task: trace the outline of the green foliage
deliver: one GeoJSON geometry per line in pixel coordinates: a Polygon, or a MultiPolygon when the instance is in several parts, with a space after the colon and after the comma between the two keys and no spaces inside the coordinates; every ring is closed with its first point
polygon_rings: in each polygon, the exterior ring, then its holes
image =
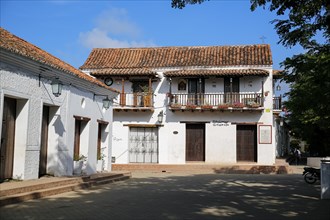
{"type": "Polygon", "coordinates": [[[308,47],[316,34],[323,34],[324,38],[329,39],[330,33],[330,4],[328,0],[250,0],[251,4],[251,10],[254,11],[257,7],[261,7],[265,8],[269,4],[269,11],[276,11],[276,13],[279,17],[281,16],[288,19],[276,19],[271,22],[275,24],[275,28],[280,38],[279,42],[286,46],[293,46],[299,43],[303,48],[308,47]]]}
{"type": "Polygon", "coordinates": [[[207,0],[172,0],[171,6],[174,8],[182,9],[188,4],[198,4],[196,3],[200,4],[205,1],[209,1],[207,0]]]}

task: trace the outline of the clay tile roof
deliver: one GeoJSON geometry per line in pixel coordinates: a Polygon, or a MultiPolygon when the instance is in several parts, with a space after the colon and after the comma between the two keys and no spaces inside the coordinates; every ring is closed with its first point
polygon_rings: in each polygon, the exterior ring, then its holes
{"type": "Polygon", "coordinates": [[[109,68],[118,69],[145,68],[179,67],[193,67],[197,66],[210,67],[237,66],[244,65],[272,65],[272,58],[270,45],[262,44],[260,45],[223,46],[211,46],[205,47],[201,46],[189,47],[165,47],[143,48],[97,48],[93,49],[86,61],[80,68],[89,70],[109,68]]]}
{"type": "Polygon", "coordinates": [[[104,69],[99,69],[91,71],[91,74],[97,76],[107,75],[116,76],[128,75],[131,76],[156,76],[157,74],[157,72],[150,70],[152,69],[144,68],[139,68],[121,69],[115,69],[108,68],[104,69]]]}
{"type": "Polygon", "coordinates": [[[274,79],[278,79],[283,77],[283,70],[273,70],[273,77],[274,79]]]}
{"type": "Polygon", "coordinates": [[[269,72],[265,70],[255,69],[231,69],[211,70],[206,70],[202,69],[204,70],[187,70],[169,71],[164,73],[164,76],[171,77],[181,76],[179,77],[188,76],[236,76],[243,76],[248,75],[261,76],[265,76],[269,75],[269,72]]]}
{"type": "Polygon", "coordinates": [[[56,69],[76,76],[80,78],[88,81],[109,90],[114,92],[118,92],[118,91],[108,87],[104,84],[98,80],[84,73],[68,64],[54,56],[34,45],[12,34],[6,30],[0,27],[0,49],[8,51],[15,54],[20,55],[35,61],[49,66],[56,69]]]}

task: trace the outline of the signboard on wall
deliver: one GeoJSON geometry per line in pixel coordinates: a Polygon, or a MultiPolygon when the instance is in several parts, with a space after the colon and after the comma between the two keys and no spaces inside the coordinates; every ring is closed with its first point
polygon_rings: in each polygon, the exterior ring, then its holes
{"type": "Polygon", "coordinates": [[[259,144],[271,144],[272,142],[272,126],[270,125],[259,125],[259,144]]]}
{"type": "Polygon", "coordinates": [[[213,120],[212,122],[213,126],[226,126],[224,127],[229,126],[232,124],[229,122],[217,120],[213,120]]]}

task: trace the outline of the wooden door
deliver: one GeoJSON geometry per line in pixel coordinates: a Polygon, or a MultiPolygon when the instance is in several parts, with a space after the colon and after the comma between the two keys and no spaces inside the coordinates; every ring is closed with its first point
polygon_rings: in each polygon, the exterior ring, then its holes
{"type": "Polygon", "coordinates": [[[205,124],[187,124],[186,127],[186,161],[205,161],[205,124]]]}
{"type": "Polygon", "coordinates": [[[225,77],[224,80],[224,88],[225,98],[224,96],[225,103],[232,103],[239,102],[239,78],[237,77],[225,77]]]}
{"type": "Polygon", "coordinates": [[[81,121],[76,119],[75,121],[75,125],[74,142],[74,159],[75,159],[79,158],[80,154],[80,142],[81,126],[81,121]]]}
{"type": "Polygon", "coordinates": [[[47,106],[43,106],[42,124],[41,133],[41,140],[40,151],[39,170],[39,177],[44,175],[47,174],[47,158],[48,140],[48,134],[49,116],[49,107],[47,106]]]}
{"type": "Polygon", "coordinates": [[[100,160],[101,158],[101,143],[102,139],[101,141],[102,133],[102,124],[100,123],[98,123],[98,131],[97,146],[97,160],[100,160]]]}
{"type": "Polygon", "coordinates": [[[14,99],[5,97],[4,99],[3,114],[2,127],[1,138],[0,161],[0,179],[5,179],[12,178],[13,172],[14,147],[15,135],[15,131],[16,109],[16,100],[14,99]]]}
{"type": "Polygon", "coordinates": [[[201,105],[202,103],[202,98],[204,93],[205,87],[205,81],[203,78],[197,79],[198,78],[193,78],[188,80],[188,102],[187,104],[201,105]]]}
{"type": "Polygon", "coordinates": [[[257,126],[253,125],[237,125],[237,161],[242,161],[257,162],[257,126]]]}

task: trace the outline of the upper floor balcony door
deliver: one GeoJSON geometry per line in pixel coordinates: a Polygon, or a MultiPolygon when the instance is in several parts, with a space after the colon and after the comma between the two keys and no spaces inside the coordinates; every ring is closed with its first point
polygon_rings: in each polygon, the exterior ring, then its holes
{"type": "Polygon", "coordinates": [[[239,89],[240,85],[239,84],[239,78],[237,77],[225,77],[224,80],[224,94],[225,92],[224,98],[224,102],[227,103],[232,103],[239,102],[240,99],[239,94],[240,90],[239,89]]]}
{"type": "Polygon", "coordinates": [[[190,104],[200,105],[201,103],[201,94],[204,94],[205,88],[205,80],[202,78],[190,78],[192,79],[188,79],[188,99],[190,104]]]}
{"type": "Polygon", "coordinates": [[[151,106],[152,94],[149,81],[145,80],[141,80],[137,81],[133,81],[132,83],[133,97],[133,106],[147,107],[151,106]]]}

